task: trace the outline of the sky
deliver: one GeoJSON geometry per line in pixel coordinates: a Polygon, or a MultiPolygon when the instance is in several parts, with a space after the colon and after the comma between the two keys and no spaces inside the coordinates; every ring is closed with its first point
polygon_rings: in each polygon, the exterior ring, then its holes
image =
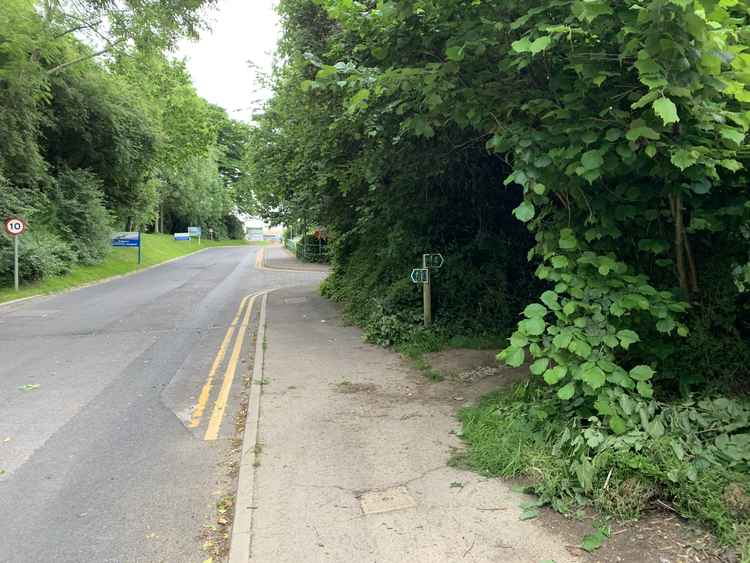
{"type": "Polygon", "coordinates": [[[196,42],[182,41],[176,55],[187,58],[187,65],[198,93],[210,102],[225,108],[232,118],[250,122],[253,106],[257,107],[260,101],[269,97],[271,93],[263,90],[257,82],[255,69],[251,68],[250,63],[266,73],[270,71],[279,31],[278,18],[274,10],[275,2],[271,0],[218,0],[216,7],[209,12],[207,18],[212,30],[203,32],[200,40],[196,42]]]}

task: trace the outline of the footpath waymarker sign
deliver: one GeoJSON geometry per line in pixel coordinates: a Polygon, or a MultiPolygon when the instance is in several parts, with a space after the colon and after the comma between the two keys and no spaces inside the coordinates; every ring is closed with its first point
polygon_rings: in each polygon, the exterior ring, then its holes
{"type": "Polygon", "coordinates": [[[428,283],[429,279],[429,270],[425,268],[416,268],[412,270],[411,277],[411,281],[416,284],[424,284],[428,283]]]}
{"type": "Polygon", "coordinates": [[[440,254],[428,254],[424,255],[426,264],[428,268],[439,269],[443,266],[444,262],[444,257],[440,254]]]}
{"type": "Polygon", "coordinates": [[[18,262],[19,258],[19,236],[23,234],[26,231],[27,227],[26,223],[21,219],[16,217],[10,217],[5,219],[4,224],[4,229],[6,233],[14,238],[14,281],[15,291],[19,291],[19,266],[18,262]]]}
{"type": "Polygon", "coordinates": [[[431,278],[430,269],[438,270],[443,266],[445,261],[443,255],[436,253],[423,254],[422,267],[413,269],[410,276],[412,282],[416,284],[421,284],[423,292],[424,324],[425,328],[431,326],[432,322],[431,293],[431,278]]]}
{"type": "Polygon", "coordinates": [[[111,243],[113,247],[127,247],[138,248],[138,264],[142,264],[142,240],[140,231],[136,232],[124,232],[114,233],[112,236],[111,243]]]}
{"type": "Polygon", "coordinates": [[[199,246],[201,242],[202,232],[202,228],[200,227],[188,227],[188,232],[191,237],[196,237],[198,238],[199,246]]]}

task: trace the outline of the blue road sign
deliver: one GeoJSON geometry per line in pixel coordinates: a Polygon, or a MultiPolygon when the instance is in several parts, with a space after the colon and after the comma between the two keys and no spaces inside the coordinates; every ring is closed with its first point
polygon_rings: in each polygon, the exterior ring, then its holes
{"type": "Polygon", "coordinates": [[[141,245],[140,232],[121,232],[113,234],[112,239],[112,247],[140,247],[141,245]]]}
{"type": "Polygon", "coordinates": [[[191,240],[190,233],[174,233],[174,240],[181,241],[189,241],[191,240]]]}

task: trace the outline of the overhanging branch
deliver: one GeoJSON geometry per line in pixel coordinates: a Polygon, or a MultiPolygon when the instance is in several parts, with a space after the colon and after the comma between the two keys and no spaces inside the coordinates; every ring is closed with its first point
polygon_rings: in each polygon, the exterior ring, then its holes
{"type": "Polygon", "coordinates": [[[123,38],[111,43],[104,48],[93,53],[87,54],[70,61],[60,64],[46,71],[48,75],[53,75],[73,65],[95,58],[112,50],[119,44],[126,40],[123,38]]]}

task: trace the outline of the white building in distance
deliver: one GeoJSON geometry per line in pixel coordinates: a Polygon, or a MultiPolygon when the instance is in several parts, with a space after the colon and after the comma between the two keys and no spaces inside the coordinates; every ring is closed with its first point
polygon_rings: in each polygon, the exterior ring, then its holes
{"type": "Polygon", "coordinates": [[[245,238],[250,241],[276,240],[280,241],[283,233],[283,226],[271,226],[260,218],[251,216],[246,214],[238,213],[237,215],[239,219],[243,224],[245,232],[245,238]]]}

